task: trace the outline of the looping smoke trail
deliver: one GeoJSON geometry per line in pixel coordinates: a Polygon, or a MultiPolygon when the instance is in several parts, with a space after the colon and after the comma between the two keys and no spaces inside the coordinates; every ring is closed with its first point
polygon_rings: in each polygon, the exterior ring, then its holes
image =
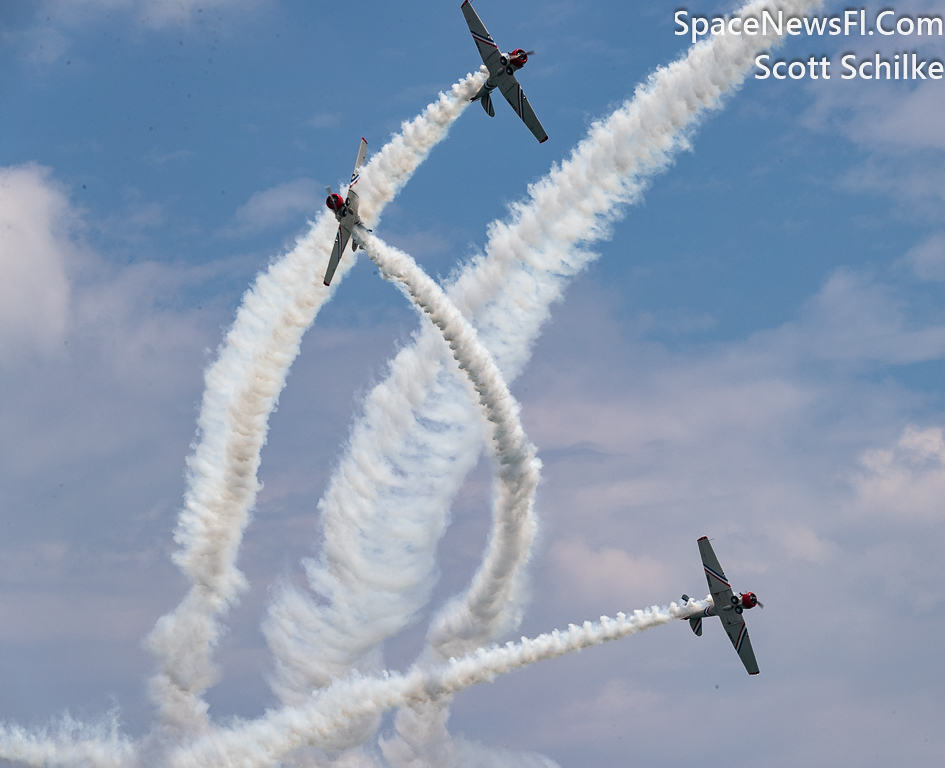
{"type": "Polygon", "coordinates": [[[495,506],[493,531],[485,556],[466,593],[453,601],[429,633],[430,645],[444,658],[465,653],[498,635],[508,626],[508,608],[515,605],[516,577],[529,554],[536,530],[533,512],[535,491],[538,485],[540,464],[520,422],[518,406],[487,349],[479,342],[476,331],[455,307],[440,287],[406,254],[388,245],[361,228],[354,235],[386,279],[396,281],[441,332],[459,366],[467,375],[491,424],[500,487],[495,506]]]}
{"type": "MultiPolygon", "coordinates": [[[[434,448],[441,435],[424,434],[403,442],[398,438],[408,430],[421,389],[412,391],[408,381],[399,380],[389,397],[378,395],[364,406],[382,426],[368,436],[355,431],[349,439],[348,456],[334,476],[333,482],[319,506],[326,541],[320,560],[304,562],[311,589],[325,599],[322,605],[286,582],[276,588],[263,629],[276,666],[271,686],[284,703],[305,701],[313,688],[323,687],[358,663],[369,668],[377,664],[370,654],[380,640],[401,630],[416,609],[426,602],[426,577],[435,555],[435,543],[422,534],[429,518],[445,517],[450,502],[436,492],[424,496],[424,479],[407,466],[418,456],[441,473],[454,462],[469,462],[468,454],[451,454],[434,448]],[[398,508],[387,520],[377,513],[385,493],[394,499],[422,499],[410,506],[414,516],[398,508]],[[387,557],[376,558],[377,542],[384,539],[387,557]]],[[[381,203],[387,201],[405,183],[410,173],[469,103],[488,75],[484,67],[457,84],[404,129],[367,163],[359,182],[362,219],[370,226],[377,222],[381,203]]],[[[468,418],[469,410],[462,405],[462,388],[452,379],[445,397],[429,403],[428,412],[444,433],[452,429],[469,430],[469,425],[453,426],[458,419],[468,418]]],[[[442,356],[442,341],[434,335],[430,340],[434,356],[442,356]]]]}
{"type": "MultiPolygon", "coordinates": [[[[387,280],[395,281],[438,328],[476,393],[491,426],[498,481],[490,540],[482,562],[465,594],[451,600],[427,633],[430,647],[439,659],[461,655],[497,637],[520,621],[519,608],[523,577],[521,569],[527,561],[535,535],[534,496],[539,480],[540,464],[520,422],[518,406],[489,353],[478,340],[476,332],[437,285],[411,258],[360,228],[353,235],[387,280]]],[[[381,748],[391,764],[406,761],[418,764],[418,747],[429,765],[455,764],[455,747],[446,728],[451,696],[420,705],[420,711],[409,710],[399,713],[396,724],[399,738],[381,741],[381,748]]]]}
{"type": "MultiPolygon", "coordinates": [[[[180,548],[173,559],[194,585],[177,609],[159,620],[148,641],[161,666],[149,685],[166,729],[192,733],[207,728],[207,706],[201,695],[214,681],[215,671],[210,657],[219,637],[219,619],[245,587],[244,577],[236,567],[236,556],[259,488],[256,476],[268,427],[268,419],[285,384],[287,373],[298,353],[302,336],[332,292],[321,281],[330,254],[336,223],[324,210],[294,249],[257,278],[255,285],[248,291],[215,362],[205,373],[206,388],[197,425],[201,439],[188,460],[188,487],[174,538],[180,548]]],[[[362,169],[360,185],[365,220],[372,223],[469,103],[469,97],[482,85],[483,73],[467,76],[410,122],[362,169]]],[[[339,280],[355,261],[347,256],[340,265],[339,280]]]]}
{"type": "Polygon", "coordinates": [[[635,611],[630,615],[619,613],[616,618],[602,617],[598,623],[587,622],[520,641],[477,651],[436,665],[415,665],[405,673],[368,677],[355,673],[314,694],[306,705],[271,712],[259,720],[234,725],[231,729],[215,731],[169,754],[168,768],[202,768],[208,765],[225,765],[231,768],[262,768],[275,764],[291,751],[307,744],[316,745],[330,741],[334,732],[367,715],[376,716],[390,708],[434,700],[455,694],[472,685],[493,681],[498,676],[535,663],[618,639],[698,613],[712,603],[709,599],[635,611]]]}
{"type": "MultiPolygon", "coordinates": [[[[429,597],[435,572],[434,549],[445,528],[448,506],[477,457],[482,438],[473,409],[465,407],[455,377],[444,368],[439,335],[426,326],[418,332],[415,344],[402,350],[390,364],[390,375],[367,396],[363,417],[353,426],[348,448],[319,507],[326,528],[321,558],[306,563],[310,585],[329,602],[329,607],[306,612],[308,642],[297,642],[299,675],[293,688],[301,698],[306,679],[322,687],[352,664],[371,668],[378,643],[402,628],[429,597]],[[412,547],[398,546],[400,526],[410,526],[412,547]]],[[[553,302],[561,297],[569,279],[597,258],[585,245],[605,237],[625,206],[637,200],[655,175],[669,166],[676,154],[690,146],[688,138],[703,117],[744,81],[756,54],[779,43],[778,37],[772,36],[712,37],[690,48],[681,59],[657,70],[613,115],[592,125],[588,135],[566,160],[530,188],[527,201],[514,205],[510,222],[492,223],[484,255],[469,263],[446,292],[478,329],[479,335],[509,382],[521,372],[553,302]]],[[[819,0],[787,0],[783,2],[751,2],[735,13],[758,16],[763,9],[799,16],[820,5],[819,0]]],[[[271,613],[267,636],[272,645],[288,633],[279,627],[280,609],[271,613]]]]}
{"type": "MultiPolygon", "coordinates": [[[[482,337],[507,376],[515,376],[524,364],[551,302],[559,297],[568,278],[585,267],[595,256],[576,247],[606,236],[621,207],[637,198],[651,176],[668,165],[674,153],[688,146],[687,135],[704,112],[718,105],[722,95],[742,82],[756,53],[778,42],[772,37],[728,37],[703,42],[693,47],[686,58],[656,72],[632,102],[595,127],[567,161],[530,189],[530,201],[514,207],[511,223],[492,226],[485,256],[468,267],[448,293],[474,319],[482,337]]],[[[344,460],[338,472],[348,473],[342,485],[356,489],[358,504],[378,492],[378,483],[401,489],[401,505],[409,507],[418,492],[425,501],[449,500],[471,464],[469,457],[480,438],[460,399],[452,397],[457,384],[442,372],[439,338],[421,331],[416,348],[405,351],[391,366],[392,378],[372,394],[372,405],[388,397],[412,409],[378,430],[377,420],[390,420],[390,411],[382,407],[365,409],[365,418],[353,430],[360,440],[378,445],[379,465],[344,460]],[[423,466],[432,454],[442,458],[418,484],[409,476],[391,479],[376,475],[405,466],[385,459],[385,453],[410,457],[423,466]],[[443,425],[447,425],[434,441],[429,436],[443,425]]],[[[393,513],[369,529],[353,547],[330,542],[328,554],[310,570],[310,579],[332,601],[349,595],[366,599],[315,617],[298,647],[310,647],[311,638],[335,632],[342,641],[354,638],[349,651],[330,646],[322,670],[344,669],[409,619],[411,606],[428,593],[431,569],[429,555],[442,529],[446,505],[435,505],[428,518],[412,517],[407,535],[418,533],[414,548],[401,552],[403,562],[383,565],[395,574],[406,574],[401,584],[391,586],[382,572],[363,569],[357,555],[374,550],[399,519],[393,513]],[[354,604],[366,615],[353,623],[327,626],[323,620],[350,616],[354,604]],[[323,577],[322,564],[335,562],[346,579],[323,577]],[[408,598],[392,608],[386,598],[400,587],[408,598]],[[378,580],[359,578],[367,572],[378,580]]],[[[180,710],[171,718],[182,724],[192,712],[195,724],[204,720],[199,695],[212,678],[208,649],[214,644],[217,616],[234,600],[242,581],[232,562],[245,519],[233,514],[223,545],[208,548],[195,571],[192,607],[168,618],[155,632],[156,651],[164,663],[167,700],[162,700],[162,715],[173,703],[173,690],[181,694],[180,710]],[[195,622],[187,610],[207,619],[195,622]]],[[[229,489],[210,498],[231,509],[251,508],[255,479],[251,451],[233,453],[238,499],[232,499],[229,489]]],[[[186,554],[193,542],[214,532],[203,510],[186,510],[177,538],[186,554]]],[[[767,7],[797,16],[820,3],[796,0],[778,3],[754,3],[742,9],[742,16],[767,7]]],[[[278,738],[300,744],[308,727],[303,716],[289,712],[278,738]]],[[[208,407],[208,427],[227,434],[229,412],[208,407]]],[[[261,317],[256,330],[250,312],[246,324],[268,345],[272,318],[261,317]]],[[[229,337],[233,359],[253,358],[253,343],[238,347],[229,337]]],[[[334,521],[349,534],[359,521],[339,513],[334,521]]],[[[269,748],[247,746],[241,757],[254,760],[269,748]]],[[[422,692],[403,701],[426,701],[431,695],[423,685],[422,692]]],[[[441,684],[432,695],[449,694],[441,684]]],[[[334,534],[326,523],[326,542],[334,534]]],[[[365,714],[352,705],[353,717],[365,714]]],[[[191,575],[186,556],[181,565],[191,575]]],[[[295,628],[290,616],[285,628],[295,628]]],[[[218,447],[229,450],[226,439],[218,447]]],[[[231,402],[223,392],[220,402],[231,402]]]]}

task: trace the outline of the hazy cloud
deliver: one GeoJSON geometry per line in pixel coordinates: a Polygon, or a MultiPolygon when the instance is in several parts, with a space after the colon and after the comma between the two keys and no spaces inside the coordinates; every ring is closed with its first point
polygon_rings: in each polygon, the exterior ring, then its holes
{"type": "Polygon", "coordinates": [[[866,472],[854,479],[854,486],[858,495],[858,508],[868,513],[903,520],[938,522],[945,521],[945,443],[942,427],[918,427],[911,425],[904,429],[901,436],[892,447],[865,451],[859,460],[866,472]]]}
{"type": "Polygon", "coordinates": [[[909,250],[898,262],[911,268],[915,275],[924,281],[945,281],[945,232],[936,232],[909,250]]]}
{"type": "Polygon", "coordinates": [[[65,193],[59,185],[52,181],[50,169],[34,164],[0,168],[0,274],[0,354],[9,354],[11,350],[32,347],[47,350],[61,341],[67,325],[70,290],[67,268],[74,249],[68,237],[69,231],[77,222],[65,193]]]}
{"type": "Polygon", "coordinates": [[[668,569],[656,559],[646,555],[632,555],[620,548],[608,546],[593,549],[578,537],[572,537],[554,542],[548,553],[549,570],[553,573],[561,597],[581,601],[600,598],[614,605],[635,605],[661,594],[670,581],[668,569]]]}
{"type": "Polygon", "coordinates": [[[247,202],[236,211],[235,218],[237,225],[233,235],[240,232],[257,231],[285,224],[293,217],[305,215],[313,216],[322,202],[322,196],[315,181],[306,177],[293,181],[284,183],[260,192],[254,193],[247,202]]]}
{"type": "Polygon", "coordinates": [[[157,28],[162,28],[172,24],[188,23],[198,16],[224,10],[245,11],[267,5],[270,0],[70,0],[49,0],[46,5],[46,11],[72,23],[87,23],[95,20],[95,14],[133,11],[142,24],[157,28]]]}
{"type": "Polygon", "coordinates": [[[314,116],[305,122],[306,126],[318,129],[337,127],[340,124],[341,114],[336,112],[323,112],[314,116]]]}

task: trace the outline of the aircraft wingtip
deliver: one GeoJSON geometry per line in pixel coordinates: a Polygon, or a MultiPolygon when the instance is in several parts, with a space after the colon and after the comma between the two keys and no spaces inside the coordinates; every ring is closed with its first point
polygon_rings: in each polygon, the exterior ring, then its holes
{"type": "Polygon", "coordinates": [[[549,138],[546,134],[545,138],[541,139],[539,143],[545,143],[548,139],[549,138]]]}
{"type": "Polygon", "coordinates": [[[759,671],[754,671],[756,672],[751,672],[748,674],[753,675],[757,675],[761,672],[759,671]]]}
{"type": "Polygon", "coordinates": [[[708,537],[706,536],[701,536],[697,541],[708,540],[708,537]]]}
{"type": "Polygon", "coordinates": [[[328,281],[323,281],[324,286],[326,287],[330,287],[330,285],[328,281]]]}

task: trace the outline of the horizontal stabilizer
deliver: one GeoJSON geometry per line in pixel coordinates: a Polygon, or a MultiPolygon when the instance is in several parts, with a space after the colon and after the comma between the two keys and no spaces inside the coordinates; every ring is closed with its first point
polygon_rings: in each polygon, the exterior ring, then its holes
{"type": "Polygon", "coordinates": [[[491,117],[495,116],[494,106],[493,106],[490,93],[486,92],[481,98],[481,102],[483,107],[487,114],[491,117]]]}
{"type": "Polygon", "coordinates": [[[689,622],[692,629],[695,635],[700,636],[702,635],[702,617],[700,616],[689,618],[689,622]]]}

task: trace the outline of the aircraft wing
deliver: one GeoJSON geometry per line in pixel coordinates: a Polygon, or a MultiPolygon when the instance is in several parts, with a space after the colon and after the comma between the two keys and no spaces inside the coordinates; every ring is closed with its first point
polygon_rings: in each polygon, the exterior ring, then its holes
{"type": "Polygon", "coordinates": [[[329,263],[324,278],[324,285],[329,286],[350,237],[350,232],[343,227],[339,226],[329,263]]]}
{"type": "Polygon", "coordinates": [[[360,169],[364,166],[366,157],[367,145],[366,139],[362,137],[360,143],[357,157],[351,180],[352,186],[358,179],[360,169]]]}
{"type": "Polygon", "coordinates": [[[461,7],[470,31],[484,62],[491,72],[497,64],[497,60],[501,55],[496,44],[488,32],[468,0],[465,0],[461,7]]]}
{"type": "Polygon", "coordinates": [[[503,95],[526,125],[536,137],[540,143],[547,141],[548,136],[527,99],[521,87],[513,75],[508,78],[508,85],[502,85],[503,95]]]}
{"type": "Polygon", "coordinates": [[[698,544],[710,593],[712,594],[716,610],[721,617],[724,613],[735,613],[730,608],[734,594],[732,589],[725,575],[708,538],[704,536],[698,540],[698,544]]]}
{"type": "Polygon", "coordinates": [[[733,645],[744,665],[750,675],[759,674],[759,670],[752,647],[744,618],[733,611],[727,611],[726,614],[731,614],[731,624],[723,619],[723,623],[733,645]]]}

